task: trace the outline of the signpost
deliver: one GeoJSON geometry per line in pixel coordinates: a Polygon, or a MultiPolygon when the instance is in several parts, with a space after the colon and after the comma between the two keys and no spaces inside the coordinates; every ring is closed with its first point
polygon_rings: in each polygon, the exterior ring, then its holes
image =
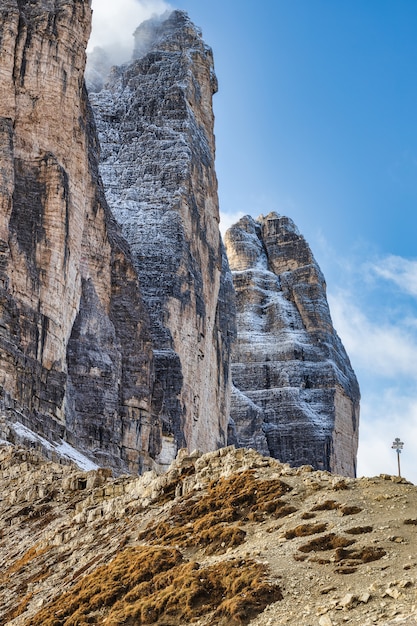
{"type": "Polygon", "coordinates": [[[404,446],[404,442],[402,442],[397,436],[394,441],[391,449],[395,449],[397,453],[398,471],[398,476],[401,477],[400,462],[400,454],[404,446]]]}

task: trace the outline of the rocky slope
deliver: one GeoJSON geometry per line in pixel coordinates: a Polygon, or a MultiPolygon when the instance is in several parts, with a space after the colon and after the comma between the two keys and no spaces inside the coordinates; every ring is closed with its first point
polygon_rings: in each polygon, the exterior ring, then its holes
{"type": "MultiPolygon", "coordinates": [[[[113,70],[105,87],[100,90],[100,81],[90,82],[90,96],[96,119],[102,151],[100,166],[108,202],[131,247],[144,298],[150,314],[155,360],[155,412],[164,425],[162,458],[172,460],[178,447],[199,448],[206,451],[225,445],[230,397],[229,369],[231,340],[234,336],[233,286],[218,227],[219,219],[213,126],[212,96],[217,89],[211,49],[204,44],[199,31],[184,12],[176,11],[141,24],[135,33],[133,62],[113,70]]],[[[95,69],[104,61],[99,55],[92,60],[95,69]]]]}
{"type": "Polygon", "coordinates": [[[107,207],[97,169],[98,147],[94,124],[83,81],[86,45],[90,31],[91,13],[89,0],[3,0],[0,9],[1,52],[0,71],[2,89],[0,100],[0,256],[0,406],[2,415],[7,417],[1,434],[13,440],[33,439],[29,429],[55,443],[55,453],[63,439],[87,451],[97,463],[135,472],[148,465],[160,446],[160,429],[151,423],[151,398],[153,383],[153,360],[148,316],[141,299],[137,275],[131,261],[129,249],[107,207]]]}
{"type": "Polygon", "coordinates": [[[290,219],[272,213],[256,220],[248,216],[243,218],[226,233],[225,242],[236,292],[238,333],[232,356],[233,388],[229,442],[252,448],[295,465],[309,464],[313,467],[355,477],[359,414],[359,388],[347,355],[333,326],[327,302],[324,278],[306,242],[290,219]]]}
{"type": "Polygon", "coordinates": [[[390,476],[356,479],[345,478],[304,466],[296,469],[250,450],[229,448],[203,455],[182,453],[166,474],[160,477],[149,471],[142,476],[111,478],[109,470],[83,471],[45,461],[35,452],[0,445],[0,565],[0,625],[17,626],[88,624],[155,624],[167,626],[249,624],[256,626],[287,624],[294,626],[331,626],[350,624],[360,626],[417,625],[417,488],[403,479],[390,476]]]}

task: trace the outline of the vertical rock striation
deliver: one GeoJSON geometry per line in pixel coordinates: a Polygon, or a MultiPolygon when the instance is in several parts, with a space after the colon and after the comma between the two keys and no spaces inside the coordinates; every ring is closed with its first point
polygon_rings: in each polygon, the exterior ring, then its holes
{"type": "Polygon", "coordinates": [[[226,232],[225,242],[236,293],[238,338],[232,353],[232,376],[234,387],[232,395],[230,442],[240,446],[253,447],[266,454],[295,465],[310,464],[314,467],[349,476],[355,476],[359,411],[359,388],[348,358],[339,338],[333,327],[326,297],[325,281],[308,245],[291,220],[273,213],[255,220],[246,216],[226,232]]]}
{"type": "Polygon", "coordinates": [[[183,12],[176,11],[143,23],[135,32],[135,47],[132,63],[113,69],[105,88],[101,89],[97,78],[91,86],[90,96],[96,119],[102,151],[100,167],[108,202],[130,245],[150,318],[155,360],[155,384],[153,390],[153,410],[163,424],[163,446],[158,458],[162,463],[171,461],[179,447],[198,448],[206,451],[225,445],[230,392],[229,371],[230,344],[234,334],[233,285],[218,228],[219,217],[214,155],[212,96],[217,89],[211,50],[204,44],[200,33],[183,12]]]}
{"type": "Polygon", "coordinates": [[[131,261],[129,249],[107,207],[98,171],[98,147],[95,128],[84,85],[85,49],[90,30],[91,11],[89,0],[2,0],[0,11],[0,81],[2,87],[0,101],[0,405],[11,430],[17,422],[53,441],[66,440],[85,450],[98,462],[123,470],[136,471],[147,465],[160,449],[160,429],[152,421],[150,412],[153,365],[148,316],[141,299],[137,274],[131,261]]]}

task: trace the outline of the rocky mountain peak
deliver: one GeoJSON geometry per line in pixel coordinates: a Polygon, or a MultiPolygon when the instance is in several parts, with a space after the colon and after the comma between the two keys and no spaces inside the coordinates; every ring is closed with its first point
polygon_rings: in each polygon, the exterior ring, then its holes
{"type": "Polygon", "coordinates": [[[134,61],[113,71],[105,87],[99,92],[90,94],[99,133],[101,148],[100,169],[108,202],[130,246],[150,317],[156,369],[153,410],[163,425],[163,444],[159,459],[171,460],[179,447],[211,449],[225,444],[230,396],[229,363],[230,346],[234,335],[234,297],[231,277],[220,236],[213,124],[212,96],[216,86],[211,50],[204,44],[200,32],[183,12],[176,11],[143,23],[136,31],[134,61]]]}
{"type": "Polygon", "coordinates": [[[153,52],[166,50],[171,52],[175,51],[187,53],[196,48],[207,48],[202,39],[201,30],[196,27],[190,19],[186,12],[178,10],[174,10],[152,18],[141,23],[134,33],[134,44],[133,59],[139,59],[152,50],[153,52]]]}
{"type": "Polygon", "coordinates": [[[116,471],[141,472],[152,467],[166,468],[181,448],[209,451],[226,445],[231,401],[230,357],[238,320],[238,340],[233,353],[233,396],[229,440],[239,446],[248,445],[297,465],[308,462],[315,467],[354,475],[357,440],[359,389],[345,352],[332,326],[325,293],[325,281],[307,243],[289,219],[273,213],[255,220],[246,216],[226,236],[233,277],[220,235],[212,97],[217,88],[212,52],[186,14],[177,10],[147,21],[136,28],[133,61],[112,69],[106,83],[103,78],[111,62],[101,50],[94,51],[89,95],[84,88],[85,49],[92,24],[89,0],[7,0],[0,7],[2,33],[0,69],[4,85],[0,102],[0,132],[3,147],[0,156],[0,308],[0,435],[10,440],[40,446],[50,458],[80,459],[84,466],[109,465],[116,471]]]}
{"type": "Polygon", "coordinates": [[[247,215],[226,232],[225,242],[236,294],[238,336],[232,352],[232,378],[234,387],[232,395],[230,442],[256,449],[296,465],[307,463],[317,468],[355,476],[359,410],[359,388],[348,358],[333,326],[327,302],[324,278],[307,243],[290,218],[271,213],[256,220],[247,215]]]}

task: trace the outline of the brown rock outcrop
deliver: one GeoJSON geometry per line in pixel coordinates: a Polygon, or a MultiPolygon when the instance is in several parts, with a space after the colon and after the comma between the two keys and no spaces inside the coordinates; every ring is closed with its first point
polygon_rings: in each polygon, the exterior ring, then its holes
{"type": "Polygon", "coordinates": [[[225,242],[236,292],[238,337],[232,353],[232,372],[233,386],[229,441],[239,446],[252,447],[292,465],[309,464],[316,468],[350,476],[356,475],[359,409],[359,388],[347,355],[332,323],[326,297],[325,281],[308,245],[290,219],[272,213],[256,220],[246,216],[226,232],[225,242]]]}
{"type": "Polygon", "coordinates": [[[170,463],[179,447],[198,448],[205,451],[225,445],[230,397],[230,347],[234,332],[233,286],[218,227],[219,217],[214,155],[212,96],[217,88],[211,49],[204,44],[200,33],[183,12],[175,11],[141,24],[135,34],[135,48],[132,62],[119,68],[114,68],[105,87],[100,90],[100,80],[92,83],[90,96],[96,119],[102,149],[100,167],[108,202],[131,247],[145,302],[149,310],[155,358],[154,412],[163,423],[163,446],[158,460],[170,463]]]}
{"type": "Polygon", "coordinates": [[[97,167],[98,147],[94,124],[84,85],[85,49],[90,30],[91,11],[89,0],[3,0],[0,9],[1,50],[0,55],[0,178],[0,402],[2,411],[8,418],[8,435],[17,439],[25,431],[19,428],[13,433],[13,423],[20,423],[51,441],[59,442],[64,439],[87,451],[91,458],[120,470],[136,471],[149,464],[160,448],[160,431],[151,420],[150,399],[153,382],[153,366],[148,317],[142,303],[136,272],[131,262],[129,249],[107,207],[97,167]]]}

